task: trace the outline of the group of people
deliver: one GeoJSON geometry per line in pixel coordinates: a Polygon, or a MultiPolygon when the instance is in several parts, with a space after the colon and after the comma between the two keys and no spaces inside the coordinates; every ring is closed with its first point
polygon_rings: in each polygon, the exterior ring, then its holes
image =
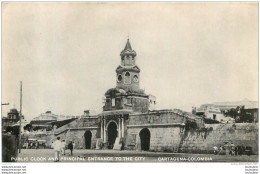
{"type": "Polygon", "coordinates": [[[214,154],[217,155],[242,155],[243,150],[244,151],[242,146],[235,146],[232,142],[230,145],[225,147],[226,146],[220,146],[219,148],[216,146],[213,147],[214,151],[214,154]]]}
{"type": "Polygon", "coordinates": [[[39,147],[39,142],[37,140],[34,142],[29,142],[28,147],[30,149],[34,149],[32,148],[38,149],[39,147]]]}
{"type": "Polygon", "coordinates": [[[39,140],[41,139],[37,140],[38,139],[34,140],[36,139],[31,140],[33,139],[27,139],[29,140],[25,141],[22,147],[22,148],[31,149],[35,149],[44,148],[45,150],[46,146],[46,140],[39,140]]]}
{"type": "MultiPolygon", "coordinates": [[[[51,146],[54,150],[55,156],[55,160],[56,162],[60,160],[60,155],[65,155],[66,145],[66,144],[65,140],[60,141],[60,137],[57,137],[57,140],[54,142],[53,142],[51,146]]],[[[68,149],[70,150],[70,155],[73,155],[73,150],[75,146],[75,143],[71,141],[70,141],[68,145],[68,149]]]]}

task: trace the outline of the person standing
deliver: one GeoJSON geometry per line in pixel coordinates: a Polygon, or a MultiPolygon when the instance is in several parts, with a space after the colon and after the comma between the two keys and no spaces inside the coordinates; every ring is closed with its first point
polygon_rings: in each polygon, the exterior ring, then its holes
{"type": "Polygon", "coordinates": [[[231,144],[230,147],[231,145],[230,150],[230,155],[235,155],[235,146],[232,142],[231,144]]]}
{"type": "Polygon", "coordinates": [[[235,156],[239,155],[238,154],[238,146],[235,146],[235,156]]]}
{"type": "Polygon", "coordinates": [[[65,140],[62,140],[61,144],[62,148],[62,155],[66,155],[65,154],[66,143],[65,140]]]}
{"type": "Polygon", "coordinates": [[[73,154],[73,147],[74,149],[73,144],[71,140],[70,143],[68,145],[68,149],[70,149],[71,153],[70,155],[72,156],[73,154]]]}
{"type": "Polygon", "coordinates": [[[73,146],[73,149],[75,149],[75,142],[72,142],[73,146]]]}
{"type": "Polygon", "coordinates": [[[39,144],[38,140],[36,140],[35,145],[35,149],[38,149],[39,148],[39,144]]]}
{"type": "Polygon", "coordinates": [[[62,149],[61,140],[60,142],[60,137],[57,137],[57,139],[54,143],[53,142],[51,147],[54,149],[55,157],[55,162],[58,162],[60,159],[60,152],[62,149]]]}
{"type": "Polygon", "coordinates": [[[32,145],[33,146],[31,141],[29,144],[29,149],[32,149],[32,145]]]}
{"type": "Polygon", "coordinates": [[[217,155],[218,153],[218,147],[216,146],[213,147],[214,151],[214,154],[217,155]]]}
{"type": "Polygon", "coordinates": [[[218,155],[223,155],[222,152],[223,154],[222,150],[223,152],[223,147],[221,146],[220,145],[218,155]]]}

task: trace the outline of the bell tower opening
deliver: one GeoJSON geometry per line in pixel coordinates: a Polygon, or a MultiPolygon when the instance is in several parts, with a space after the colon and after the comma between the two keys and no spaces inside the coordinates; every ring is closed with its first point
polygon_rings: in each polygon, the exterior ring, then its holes
{"type": "Polygon", "coordinates": [[[123,83],[127,84],[131,84],[131,77],[129,72],[127,71],[125,74],[125,82],[123,83]]]}

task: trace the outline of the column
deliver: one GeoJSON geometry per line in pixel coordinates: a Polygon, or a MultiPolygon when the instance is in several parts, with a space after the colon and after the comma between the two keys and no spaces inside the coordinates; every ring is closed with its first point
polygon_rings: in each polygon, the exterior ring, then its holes
{"type": "Polygon", "coordinates": [[[119,115],[118,120],[119,118],[118,127],[119,127],[118,130],[118,137],[121,138],[121,119],[119,115]]]}
{"type": "Polygon", "coordinates": [[[122,119],[121,123],[122,121],[122,127],[121,125],[122,131],[122,136],[124,139],[124,117],[123,115],[122,119]]]}
{"type": "Polygon", "coordinates": [[[103,137],[104,139],[104,133],[103,120],[103,116],[101,116],[101,139],[104,140],[103,137]]]}
{"type": "Polygon", "coordinates": [[[103,133],[104,131],[104,138],[103,142],[105,143],[106,141],[106,130],[107,132],[106,127],[106,119],[104,117],[104,123],[103,127],[104,125],[103,131],[104,129],[103,133]]]}

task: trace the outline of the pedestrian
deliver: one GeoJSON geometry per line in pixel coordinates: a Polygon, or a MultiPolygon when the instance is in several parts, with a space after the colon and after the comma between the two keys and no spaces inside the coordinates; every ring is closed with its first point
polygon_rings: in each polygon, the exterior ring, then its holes
{"type": "Polygon", "coordinates": [[[32,149],[32,142],[30,142],[29,145],[29,149],[32,149]]]}
{"type": "Polygon", "coordinates": [[[214,154],[217,155],[218,153],[218,147],[216,146],[213,147],[214,151],[214,154]]]}
{"type": "Polygon", "coordinates": [[[36,139],[35,145],[35,149],[38,149],[39,147],[39,143],[36,139]]]}
{"type": "Polygon", "coordinates": [[[62,155],[66,155],[65,154],[66,143],[65,140],[62,140],[61,144],[62,148],[62,155]]]}
{"type": "Polygon", "coordinates": [[[230,155],[234,155],[235,153],[235,146],[232,142],[231,144],[230,147],[231,145],[230,151],[230,155]]]}
{"type": "Polygon", "coordinates": [[[60,159],[60,151],[62,150],[60,138],[61,137],[57,137],[57,139],[54,143],[53,142],[51,147],[54,149],[55,157],[55,162],[58,162],[60,159]]]}
{"type": "Polygon", "coordinates": [[[238,154],[238,146],[235,146],[235,156],[239,155],[238,154]]]}
{"type": "Polygon", "coordinates": [[[74,149],[73,144],[71,140],[70,143],[68,145],[68,149],[70,149],[71,153],[70,155],[72,156],[73,154],[73,147],[74,149]]]}
{"type": "Polygon", "coordinates": [[[222,155],[223,147],[221,146],[220,145],[218,155],[222,155]]]}
{"type": "Polygon", "coordinates": [[[242,156],[240,155],[242,155],[242,150],[243,152],[242,146],[238,146],[238,155],[242,156]]]}
{"type": "Polygon", "coordinates": [[[75,149],[75,142],[73,140],[72,145],[73,143],[73,149],[75,149]]]}

